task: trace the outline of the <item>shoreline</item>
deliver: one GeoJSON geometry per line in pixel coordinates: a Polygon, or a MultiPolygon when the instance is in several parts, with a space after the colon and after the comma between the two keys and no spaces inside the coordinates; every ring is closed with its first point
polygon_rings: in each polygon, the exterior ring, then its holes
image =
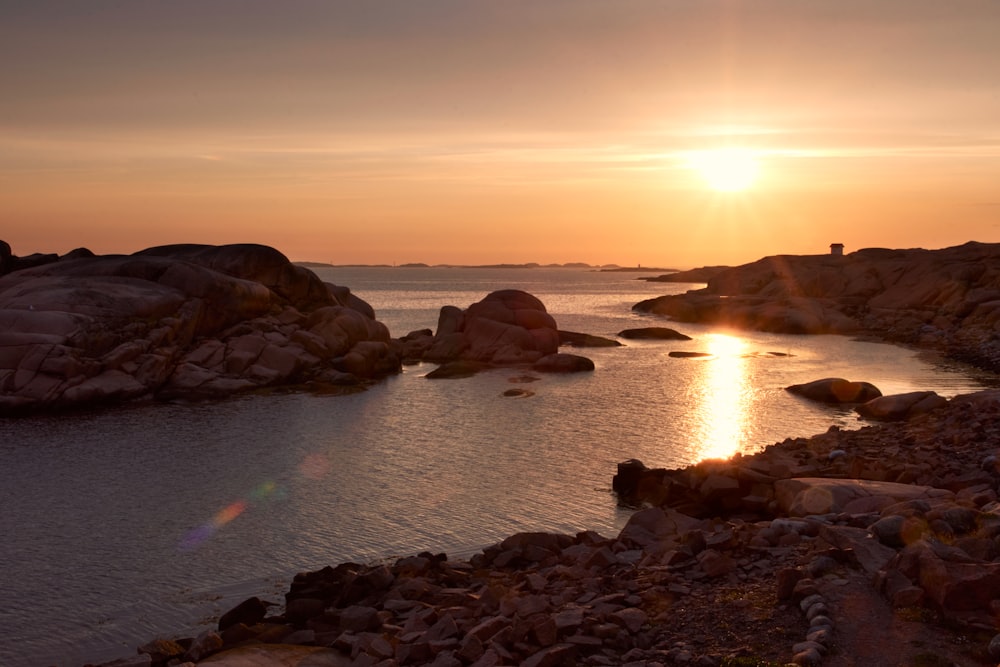
{"type": "Polygon", "coordinates": [[[277,608],[250,601],[221,617],[221,630],[178,641],[165,639],[145,646],[151,653],[103,665],[167,665],[172,650],[174,660],[220,664],[254,655],[325,661],[314,664],[413,665],[706,664],[897,665],[901,656],[938,656],[935,664],[994,665],[991,598],[963,593],[970,578],[996,570],[993,536],[1000,533],[996,460],[1000,441],[1000,390],[957,396],[944,407],[908,421],[839,430],[773,444],[760,453],[663,472],[647,470],[642,506],[617,537],[528,533],[513,535],[465,560],[425,552],[389,563],[341,564],[296,576],[277,608]],[[902,628],[913,635],[888,655],[879,639],[902,628]],[[801,499],[826,488],[832,504],[803,512],[801,499]],[[914,558],[922,570],[949,573],[932,580],[913,572],[914,558]]]}

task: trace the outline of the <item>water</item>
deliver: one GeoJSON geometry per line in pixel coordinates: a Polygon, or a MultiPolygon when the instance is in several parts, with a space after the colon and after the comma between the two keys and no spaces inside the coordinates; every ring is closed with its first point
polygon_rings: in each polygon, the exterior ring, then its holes
{"type": "MultiPolygon", "coordinates": [[[[628,511],[618,507],[609,486],[618,462],[635,456],[650,465],[677,467],[706,457],[753,451],[786,437],[860,426],[850,410],[807,403],[782,390],[789,384],[830,376],[872,381],[887,394],[928,388],[949,396],[994,384],[995,377],[889,345],[858,342],[842,337],[798,337],[727,331],[677,324],[692,342],[628,342],[627,347],[580,350],[596,362],[595,372],[514,384],[524,370],[494,370],[469,379],[431,381],[423,377],[433,366],[417,365],[365,392],[340,397],[297,394],[243,397],[214,404],[141,406],[66,415],[0,421],[0,563],[4,604],[0,606],[0,664],[11,667],[74,666],[133,654],[137,644],[159,635],[192,634],[211,626],[219,614],[251,594],[279,601],[294,573],[350,560],[364,562],[430,550],[464,557],[519,530],[571,532],[588,529],[613,537],[628,518],[628,511]],[[669,350],[713,351],[709,359],[670,359],[669,350]],[[511,386],[535,392],[525,399],[501,396],[511,386]]],[[[319,269],[322,278],[346,286],[373,305],[394,336],[434,325],[441,305],[467,306],[497,288],[519,288],[541,297],[562,328],[611,337],[624,328],[666,324],[658,318],[631,313],[630,307],[641,299],[690,287],[635,281],[634,275],[563,269],[356,269],[319,269]]]]}

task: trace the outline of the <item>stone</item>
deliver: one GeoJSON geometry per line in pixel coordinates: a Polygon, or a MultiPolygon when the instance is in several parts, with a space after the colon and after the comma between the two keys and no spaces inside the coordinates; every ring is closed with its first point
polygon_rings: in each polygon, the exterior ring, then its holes
{"type": "Polygon", "coordinates": [[[618,336],[626,339],[639,340],[691,340],[691,337],[669,328],[665,327],[645,327],[628,329],[619,332],[618,336]]]}
{"type": "Polygon", "coordinates": [[[558,332],[560,345],[566,345],[574,347],[618,347],[623,346],[621,342],[611,339],[584,333],[566,331],[560,329],[558,332]]]}
{"type": "Polygon", "coordinates": [[[884,396],[870,400],[855,407],[854,409],[862,418],[881,421],[892,421],[905,420],[944,406],[949,402],[943,397],[932,391],[918,391],[909,393],[884,396]]]}
{"type": "Polygon", "coordinates": [[[553,353],[545,356],[539,359],[532,365],[532,369],[538,372],[555,373],[569,373],[593,371],[595,368],[594,361],[582,356],[564,353],[553,353]]]}
{"type": "Polygon", "coordinates": [[[649,508],[637,511],[633,514],[617,537],[617,541],[623,543],[646,549],[655,548],[659,550],[665,550],[671,545],[677,544],[682,534],[699,526],[698,520],[668,508],[649,508]]]}
{"type": "Polygon", "coordinates": [[[214,667],[350,667],[356,664],[351,658],[336,650],[330,648],[297,646],[274,644],[262,644],[233,648],[217,653],[200,662],[199,665],[210,665],[214,667]]]}
{"type": "Polygon", "coordinates": [[[222,615],[219,620],[218,625],[218,630],[222,631],[236,624],[253,625],[262,621],[266,614],[270,604],[255,596],[245,600],[222,615]]]}
{"type": "Polygon", "coordinates": [[[198,635],[193,641],[184,655],[184,659],[196,663],[211,654],[219,650],[223,647],[223,642],[222,638],[218,633],[210,631],[205,631],[198,635]]]}
{"type": "Polygon", "coordinates": [[[640,609],[636,608],[627,608],[615,612],[610,615],[610,619],[624,628],[631,634],[637,633],[648,621],[648,615],[640,609]]]}
{"type": "Polygon", "coordinates": [[[930,487],[914,485],[856,479],[837,479],[803,477],[776,481],[774,485],[776,500],[782,511],[791,516],[805,516],[841,512],[848,503],[859,498],[871,496],[887,496],[898,501],[926,497],[931,491],[930,487]]]}
{"type": "Polygon", "coordinates": [[[791,393],[819,402],[832,403],[864,403],[882,395],[880,391],[873,385],[867,382],[855,382],[840,378],[825,378],[807,383],[788,386],[786,390],[791,393]]]}

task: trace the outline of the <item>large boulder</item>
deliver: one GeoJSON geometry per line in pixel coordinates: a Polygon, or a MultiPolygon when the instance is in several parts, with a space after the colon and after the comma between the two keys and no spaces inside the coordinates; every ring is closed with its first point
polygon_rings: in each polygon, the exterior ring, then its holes
{"type": "Polygon", "coordinates": [[[880,390],[870,383],[851,381],[841,378],[826,378],[806,383],[793,385],[786,387],[787,391],[811,400],[828,403],[863,403],[882,396],[880,390]]]}
{"type": "Polygon", "coordinates": [[[872,420],[881,421],[894,421],[905,420],[910,418],[947,405],[947,399],[932,391],[919,391],[878,397],[853,408],[861,417],[872,420]]]}
{"type": "Polygon", "coordinates": [[[31,268],[18,269],[0,278],[0,412],[71,406],[148,397],[217,397],[252,388],[310,382],[345,384],[398,371],[400,362],[386,327],[372,317],[371,308],[345,288],[324,284],[314,274],[294,265],[271,247],[244,244],[233,246],[163,246],[129,256],[91,256],[88,250],[31,268]]]}
{"type": "Polygon", "coordinates": [[[552,316],[547,312],[543,303],[533,295],[519,290],[508,289],[493,292],[463,311],[454,306],[444,306],[440,312],[437,330],[432,340],[423,342],[419,348],[415,345],[406,345],[407,351],[421,351],[423,360],[445,364],[457,361],[475,362],[483,367],[535,364],[546,358],[542,366],[554,372],[578,370],[592,370],[594,364],[585,358],[572,355],[557,355],[558,347],[563,339],[552,316]]]}
{"type": "Polygon", "coordinates": [[[555,353],[543,357],[533,364],[532,368],[536,371],[540,372],[557,373],[570,373],[591,371],[595,369],[594,362],[588,358],[578,355],[563,353],[555,353]]]}

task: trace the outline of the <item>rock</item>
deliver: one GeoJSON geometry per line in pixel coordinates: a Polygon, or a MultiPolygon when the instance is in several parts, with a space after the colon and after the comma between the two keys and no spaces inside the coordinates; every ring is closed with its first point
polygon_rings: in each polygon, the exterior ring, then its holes
{"type": "Polygon", "coordinates": [[[679,358],[701,358],[715,356],[710,353],[705,352],[687,351],[672,351],[668,353],[668,357],[679,358]]]}
{"type": "Polygon", "coordinates": [[[544,356],[532,365],[532,369],[538,372],[557,373],[569,373],[593,371],[595,366],[593,361],[585,357],[564,353],[556,353],[544,356]]]}
{"type": "Polygon", "coordinates": [[[795,478],[775,481],[774,488],[776,501],[783,512],[790,516],[805,516],[841,512],[852,501],[862,498],[874,496],[886,496],[897,501],[928,497],[932,490],[930,487],[877,481],[816,478],[795,478]]]}
{"type": "Polygon", "coordinates": [[[238,647],[215,654],[199,663],[216,667],[349,667],[356,664],[351,658],[334,649],[319,647],[294,646],[277,644],[238,647]]]}
{"type": "Polygon", "coordinates": [[[480,362],[464,360],[459,360],[445,363],[434,370],[428,373],[425,377],[429,379],[452,379],[470,377],[488,368],[489,366],[480,362]]]}
{"type": "Polygon", "coordinates": [[[181,656],[185,653],[185,649],[177,641],[162,639],[157,639],[139,646],[137,650],[139,654],[146,654],[150,656],[155,663],[165,662],[176,657],[181,656]]]}
{"type": "Polygon", "coordinates": [[[463,311],[453,306],[446,306],[441,309],[436,333],[432,336],[427,332],[414,332],[397,341],[406,359],[430,361],[441,364],[441,368],[426,377],[464,377],[479,369],[502,366],[532,365],[535,371],[558,373],[589,371],[594,369],[594,363],[585,357],[557,352],[561,344],[592,347],[620,346],[617,341],[575,332],[559,331],[553,318],[547,312],[543,303],[531,294],[518,290],[498,290],[463,311]]]}
{"type": "Polygon", "coordinates": [[[135,656],[118,659],[100,664],[98,667],[149,667],[153,664],[152,657],[148,654],[140,654],[135,656]]]}
{"type": "Polygon", "coordinates": [[[0,413],[79,406],[148,398],[214,398],[258,387],[301,384],[328,379],[332,374],[351,373],[358,379],[372,379],[399,371],[400,364],[384,325],[367,315],[372,309],[344,289],[324,284],[310,271],[293,265],[275,249],[245,243],[232,246],[163,246],[128,256],[88,256],[90,251],[74,251],[72,258],[14,271],[0,278],[0,413]]]}
{"type": "Polygon", "coordinates": [[[219,650],[223,647],[223,641],[220,635],[214,632],[209,631],[205,631],[195,638],[184,655],[184,659],[196,663],[211,654],[219,650]]]}
{"type": "Polygon", "coordinates": [[[948,400],[932,391],[919,391],[875,398],[853,408],[862,418],[881,421],[890,421],[905,420],[938,408],[945,406],[948,400]]]}
{"type": "Polygon", "coordinates": [[[232,609],[223,614],[220,618],[218,624],[218,629],[222,631],[234,625],[238,624],[253,625],[263,620],[270,604],[255,596],[245,600],[232,609]]]}
{"type": "Polygon", "coordinates": [[[695,528],[698,524],[698,520],[671,509],[657,508],[650,508],[635,512],[630,518],[618,536],[618,541],[624,544],[641,548],[656,547],[659,551],[668,548],[679,541],[682,534],[695,528]]]}
{"type": "Polygon", "coordinates": [[[640,328],[625,329],[617,334],[621,337],[628,339],[651,340],[691,340],[691,337],[666,327],[644,327],[640,328]]]}
{"type": "Polygon", "coordinates": [[[731,326],[796,334],[849,333],[865,332],[890,341],[945,350],[949,356],[991,369],[1000,368],[1000,340],[993,334],[1000,319],[1000,278],[994,268],[1000,257],[1000,244],[971,243],[932,251],[920,249],[895,250],[871,248],[844,255],[771,256],[746,265],[725,269],[708,278],[706,288],[646,300],[633,306],[633,310],[669,316],[676,321],[731,326]]]}
{"type": "Polygon", "coordinates": [[[825,378],[807,383],[788,386],[786,390],[794,394],[816,401],[830,403],[864,403],[882,395],[880,391],[872,384],[865,382],[854,382],[839,378],[825,378]]]}
{"type": "Polygon", "coordinates": [[[0,276],[10,272],[13,266],[13,259],[12,250],[10,246],[7,242],[0,240],[0,276]]]}
{"type": "Polygon", "coordinates": [[[534,363],[546,355],[556,353],[560,343],[560,336],[554,319],[546,312],[545,307],[536,297],[520,290],[499,290],[489,294],[481,301],[471,305],[464,312],[453,306],[445,306],[440,311],[437,331],[433,341],[423,354],[423,359],[440,363],[459,360],[477,362],[496,366],[534,363]]]}
{"type": "Polygon", "coordinates": [[[561,330],[558,330],[560,345],[568,345],[574,347],[616,347],[623,346],[621,342],[611,339],[584,333],[580,333],[561,330]]]}

